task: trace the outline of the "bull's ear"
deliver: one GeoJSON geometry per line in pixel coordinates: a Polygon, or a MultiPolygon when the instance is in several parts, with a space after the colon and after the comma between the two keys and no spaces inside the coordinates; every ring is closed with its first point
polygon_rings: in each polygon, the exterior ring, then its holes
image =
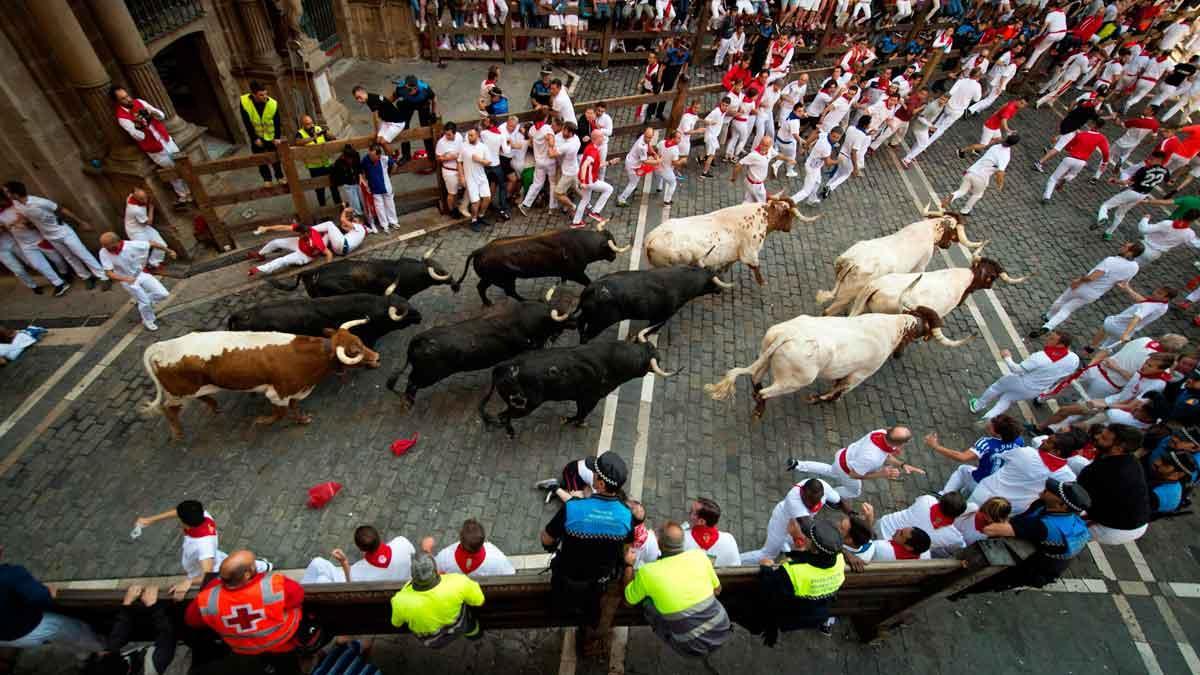
{"type": "Polygon", "coordinates": [[[331,337],[335,335],[337,331],[331,328],[324,328],[322,332],[325,337],[331,337]]]}

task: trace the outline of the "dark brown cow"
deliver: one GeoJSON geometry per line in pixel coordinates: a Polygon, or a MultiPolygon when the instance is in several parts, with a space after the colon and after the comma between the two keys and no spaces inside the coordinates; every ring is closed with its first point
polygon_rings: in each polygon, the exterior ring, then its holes
{"type": "Polygon", "coordinates": [[[347,366],[379,367],[379,356],[349,331],[366,320],[348,321],[336,330],[326,328],[325,337],[300,336],[286,333],[217,331],[192,333],[175,339],[152,344],[144,351],[143,364],[156,386],[156,398],[143,406],[144,411],[162,409],[176,440],[183,436],[179,418],[183,402],[190,398],[200,398],[215,415],[220,410],[212,394],[224,390],[263,393],[274,407],[273,414],[256,418],[254,424],[271,424],[288,415],[301,424],[307,424],[312,418],[299,410],[297,403],[307,397],[319,382],[335,371],[347,366]]]}

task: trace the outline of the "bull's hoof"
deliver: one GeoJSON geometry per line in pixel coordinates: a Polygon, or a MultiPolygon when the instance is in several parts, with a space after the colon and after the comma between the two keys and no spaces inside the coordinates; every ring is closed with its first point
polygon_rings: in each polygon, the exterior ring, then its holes
{"type": "Polygon", "coordinates": [[[588,428],[588,422],[584,419],[579,419],[572,417],[561,416],[560,421],[562,425],[572,424],[578,428],[588,428]]]}
{"type": "Polygon", "coordinates": [[[265,416],[259,416],[254,419],[253,425],[270,425],[274,423],[278,418],[272,415],[265,416]]]}
{"type": "Polygon", "coordinates": [[[314,417],[310,414],[300,414],[292,417],[293,420],[298,424],[303,425],[307,425],[311,423],[314,417]]]}
{"type": "Polygon", "coordinates": [[[819,395],[815,394],[809,394],[806,398],[807,403],[815,403],[822,402],[823,398],[819,395]]]}

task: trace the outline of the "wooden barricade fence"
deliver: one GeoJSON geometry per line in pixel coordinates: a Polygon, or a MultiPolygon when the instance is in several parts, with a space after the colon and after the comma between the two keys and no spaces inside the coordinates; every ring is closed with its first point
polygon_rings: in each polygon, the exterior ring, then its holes
{"type": "MultiPolygon", "coordinates": [[[[837,596],[831,613],[851,620],[861,640],[871,641],[885,636],[887,630],[905,621],[913,611],[919,610],[1014,566],[1032,553],[1032,545],[1015,540],[983,540],[960,552],[958,559],[871,563],[859,573],[847,570],[845,583],[837,596]]],[[[350,583],[306,585],[304,605],[328,632],[339,635],[366,635],[398,632],[390,624],[389,600],[404,584],[389,582],[354,582],[350,583]]],[[[524,573],[513,576],[479,578],[486,600],[481,607],[473,609],[484,629],[538,629],[571,625],[568,618],[553,611],[549,575],[524,573]]],[[[55,599],[55,611],[101,625],[110,622],[121,606],[123,590],[61,589],[55,599]]],[[[761,612],[757,591],[758,567],[717,568],[722,588],[720,600],[732,618],[753,617],[761,612]]],[[[614,626],[644,625],[641,609],[622,605],[616,614],[614,626]]],[[[149,640],[148,625],[138,624],[133,640],[149,640]]],[[[194,586],[187,598],[193,599],[199,591],[194,586]]]]}

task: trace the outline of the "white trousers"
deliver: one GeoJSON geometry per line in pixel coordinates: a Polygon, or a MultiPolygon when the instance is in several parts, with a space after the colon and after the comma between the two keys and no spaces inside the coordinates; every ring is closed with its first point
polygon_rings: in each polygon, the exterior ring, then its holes
{"type": "Polygon", "coordinates": [[[626,184],[619,196],[618,202],[627,202],[630,197],[642,182],[643,177],[638,175],[636,169],[632,169],[627,166],[625,168],[627,179],[626,184]]]}
{"type": "MultiPolygon", "coordinates": [[[[164,151],[157,153],[147,153],[148,157],[157,165],[164,168],[175,168],[175,163],[171,155],[180,152],[179,148],[172,139],[164,147],[164,151]]],[[[190,197],[190,190],[186,182],[179,178],[170,181],[173,190],[179,198],[190,197]]]]}
{"type": "Polygon", "coordinates": [[[312,258],[300,251],[297,237],[292,237],[271,240],[259,251],[260,255],[266,256],[277,253],[283,252],[287,254],[258,265],[259,271],[265,274],[269,274],[289,266],[301,266],[311,262],[312,258]]]}
{"type": "Polygon", "coordinates": [[[398,226],[398,219],[396,209],[394,193],[390,192],[382,194],[372,194],[372,200],[375,208],[378,224],[385,232],[389,231],[391,226],[398,226]]]}
{"type": "Polygon", "coordinates": [[[762,114],[756,115],[754,122],[754,135],[750,147],[757,147],[763,136],[768,134],[774,137],[775,131],[774,121],[769,110],[762,114]]]}
{"type": "Polygon", "coordinates": [[[677,188],[677,177],[673,167],[667,166],[665,171],[655,171],[658,187],[663,190],[663,202],[669,202],[673,201],[673,197],[677,188]]]}
{"type": "Polygon", "coordinates": [[[1167,110],[1162,119],[1164,123],[1172,118],[1181,111],[1184,111],[1185,119],[1189,115],[1200,106],[1200,97],[1181,97],[1171,108],[1167,110]]]}
{"type": "Polygon", "coordinates": [[[1063,158],[1049,178],[1044,191],[1044,199],[1050,199],[1059,183],[1063,181],[1069,182],[1074,180],[1086,165],[1086,161],[1067,156],[1063,158]]]}
{"type": "Polygon", "coordinates": [[[853,175],[853,163],[851,159],[841,156],[835,173],[826,186],[830,191],[834,190],[847,180],[853,175]]]}
{"type": "Polygon", "coordinates": [[[818,203],[816,196],[821,184],[822,178],[822,168],[814,169],[805,164],[804,182],[802,188],[791,197],[793,203],[798,204],[804,201],[808,201],[808,203],[818,203]]]}
{"type": "Polygon", "coordinates": [[[1067,320],[1073,312],[1094,301],[1098,298],[1091,295],[1081,293],[1068,287],[1052,304],[1048,312],[1050,318],[1043,326],[1052,331],[1059,325],[1067,320]]]}
{"type": "Polygon", "coordinates": [[[586,186],[581,186],[581,196],[576,208],[574,223],[581,223],[588,211],[589,204],[594,194],[599,196],[590,210],[598,215],[604,208],[614,189],[612,185],[599,179],[586,186]]]}
{"type": "Polygon", "coordinates": [[[1166,100],[1175,96],[1178,92],[1179,86],[1171,85],[1165,83],[1161,83],[1149,103],[1154,106],[1159,106],[1166,100]]]}
{"type": "Polygon", "coordinates": [[[977,407],[992,406],[989,410],[981,415],[981,419],[990,419],[1005,412],[1014,403],[1024,400],[1030,400],[1036,397],[1041,391],[1032,389],[1023,383],[1020,377],[1011,373],[1003,376],[990,385],[977,400],[977,407]]]}
{"type": "Polygon", "coordinates": [[[813,474],[830,479],[842,499],[856,499],[862,494],[862,480],[853,478],[843,471],[838,463],[827,463],[812,461],[799,461],[795,469],[796,472],[802,474],[813,474]]]}
{"type": "Polygon", "coordinates": [[[1110,221],[1105,231],[1110,234],[1116,231],[1126,215],[1134,206],[1143,201],[1150,196],[1131,189],[1126,189],[1112,196],[1100,206],[1097,216],[1098,220],[1109,217],[1109,210],[1113,211],[1110,221]]]}
{"type": "Polygon", "coordinates": [[[540,193],[543,187],[553,174],[554,169],[556,165],[553,163],[535,163],[535,167],[534,176],[525,198],[522,203],[525,208],[529,208],[533,206],[534,202],[540,193]]]}
{"type": "Polygon", "coordinates": [[[140,272],[132,283],[125,283],[121,284],[132,297],[136,304],[144,325],[151,327],[155,325],[156,317],[154,311],[154,304],[160,302],[168,297],[168,291],[156,277],[144,272],[140,272]]]}
{"type": "Polygon", "coordinates": [[[729,129],[728,140],[725,151],[726,157],[732,157],[739,153],[742,146],[749,140],[750,134],[750,120],[740,121],[735,119],[730,125],[729,129]]]}
{"type": "Polygon", "coordinates": [[[965,494],[970,494],[977,487],[972,475],[977,467],[963,464],[959,466],[956,470],[952,472],[941,493],[946,494],[953,492],[961,492],[965,494]]]}
{"type": "Polygon", "coordinates": [[[16,277],[25,285],[31,289],[39,287],[29,273],[23,261],[18,255],[16,246],[10,246],[8,247],[0,247],[0,264],[3,264],[16,277]]]}
{"type": "Polygon", "coordinates": [[[345,571],[338,565],[320,556],[312,559],[306,568],[300,583],[305,584],[346,583],[345,571]]]}
{"type": "Polygon", "coordinates": [[[1120,530],[1111,528],[1095,523],[1091,523],[1088,527],[1093,539],[1098,543],[1104,545],[1120,545],[1133,542],[1142,537],[1148,529],[1148,524],[1129,530],[1120,530]]]}
{"type": "Polygon", "coordinates": [[[725,57],[729,54],[731,43],[731,39],[720,39],[715,57],[714,66],[719,67],[723,65],[725,57]]]}
{"type": "Polygon", "coordinates": [[[886,123],[874,140],[870,144],[871,149],[877,150],[886,141],[894,136],[895,140],[890,144],[893,146],[898,145],[910,126],[910,122],[893,119],[886,123]]]}
{"type": "MultiPolygon", "coordinates": [[[[167,244],[157,229],[149,225],[130,225],[126,224],[125,228],[127,236],[131,240],[153,242],[157,243],[165,247],[167,244]]],[[[159,249],[152,248],[149,255],[148,262],[149,266],[158,266],[162,264],[166,257],[166,253],[159,249]]]]}
{"type": "Polygon", "coordinates": [[[984,194],[988,186],[989,179],[970,172],[965,172],[957,190],[952,193],[950,203],[966,197],[967,200],[960,212],[964,215],[969,214],[984,194]]]}
{"type": "Polygon", "coordinates": [[[51,283],[54,287],[61,286],[64,282],[49,261],[47,257],[47,252],[39,248],[35,245],[25,246],[20,247],[22,255],[26,262],[51,283]]]}
{"type": "Polygon", "coordinates": [[[1139,78],[1135,84],[1132,92],[1123,105],[1122,112],[1126,113],[1152,90],[1156,84],[1155,81],[1139,78]]]}
{"type": "Polygon", "coordinates": [[[1042,55],[1055,44],[1066,36],[1066,31],[1055,34],[1048,34],[1039,41],[1032,54],[1026,63],[1023,69],[1027,71],[1032,70],[1035,65],[1042,55]]]}
{"type": "Polygon", "coordinates": [[[951,111],[947,109],[942,112],[933,124],[934,130],[931,136],[928,131],[929,127],[925,127],[923,135],[920,130],[915,132],[918,141],[910,150],[904,159],[909,162],[914,160],[936,141],[963,115],[963,111],[951,111]]]}
{"type": "Polygon", "coordinates": [[[45,612],[41,621],[34,629],[27,634],[11,641],[0,641],[0,647],[23,649],[32,648],[48,645],[55,645],[75,651],[81,657],[104,649],[104,645],[89,625],[78,619],[51,612],[45,612]]]}
{"type": "Polygon", "coordinates": [[[764,183],[753,183],[747,178],[743,178],[744,190],[744,196],[743,203],[766,203],[767,199],[767,195],[764,183]]]}
{"type": "Polygon", "coordinates": [[[968,107],[969,111],[974,114],[978,114],[992,105],[999,97],[1003,93],[1003,89],[997,88],[991,88],[984,98],[968,107]]]}
{"type": "MultiPolygon", "coordinates": [[[[56,239],[46,239],[51,245],[66,261],[74,271],[77,276],[83,279],[91,277],[104,280],[107,276],[96,258],[87,248],[73,230],[68,230],[63,237],[56,239]]],[[[162,251],[156,251],[161,255],[162,251]]]]}

